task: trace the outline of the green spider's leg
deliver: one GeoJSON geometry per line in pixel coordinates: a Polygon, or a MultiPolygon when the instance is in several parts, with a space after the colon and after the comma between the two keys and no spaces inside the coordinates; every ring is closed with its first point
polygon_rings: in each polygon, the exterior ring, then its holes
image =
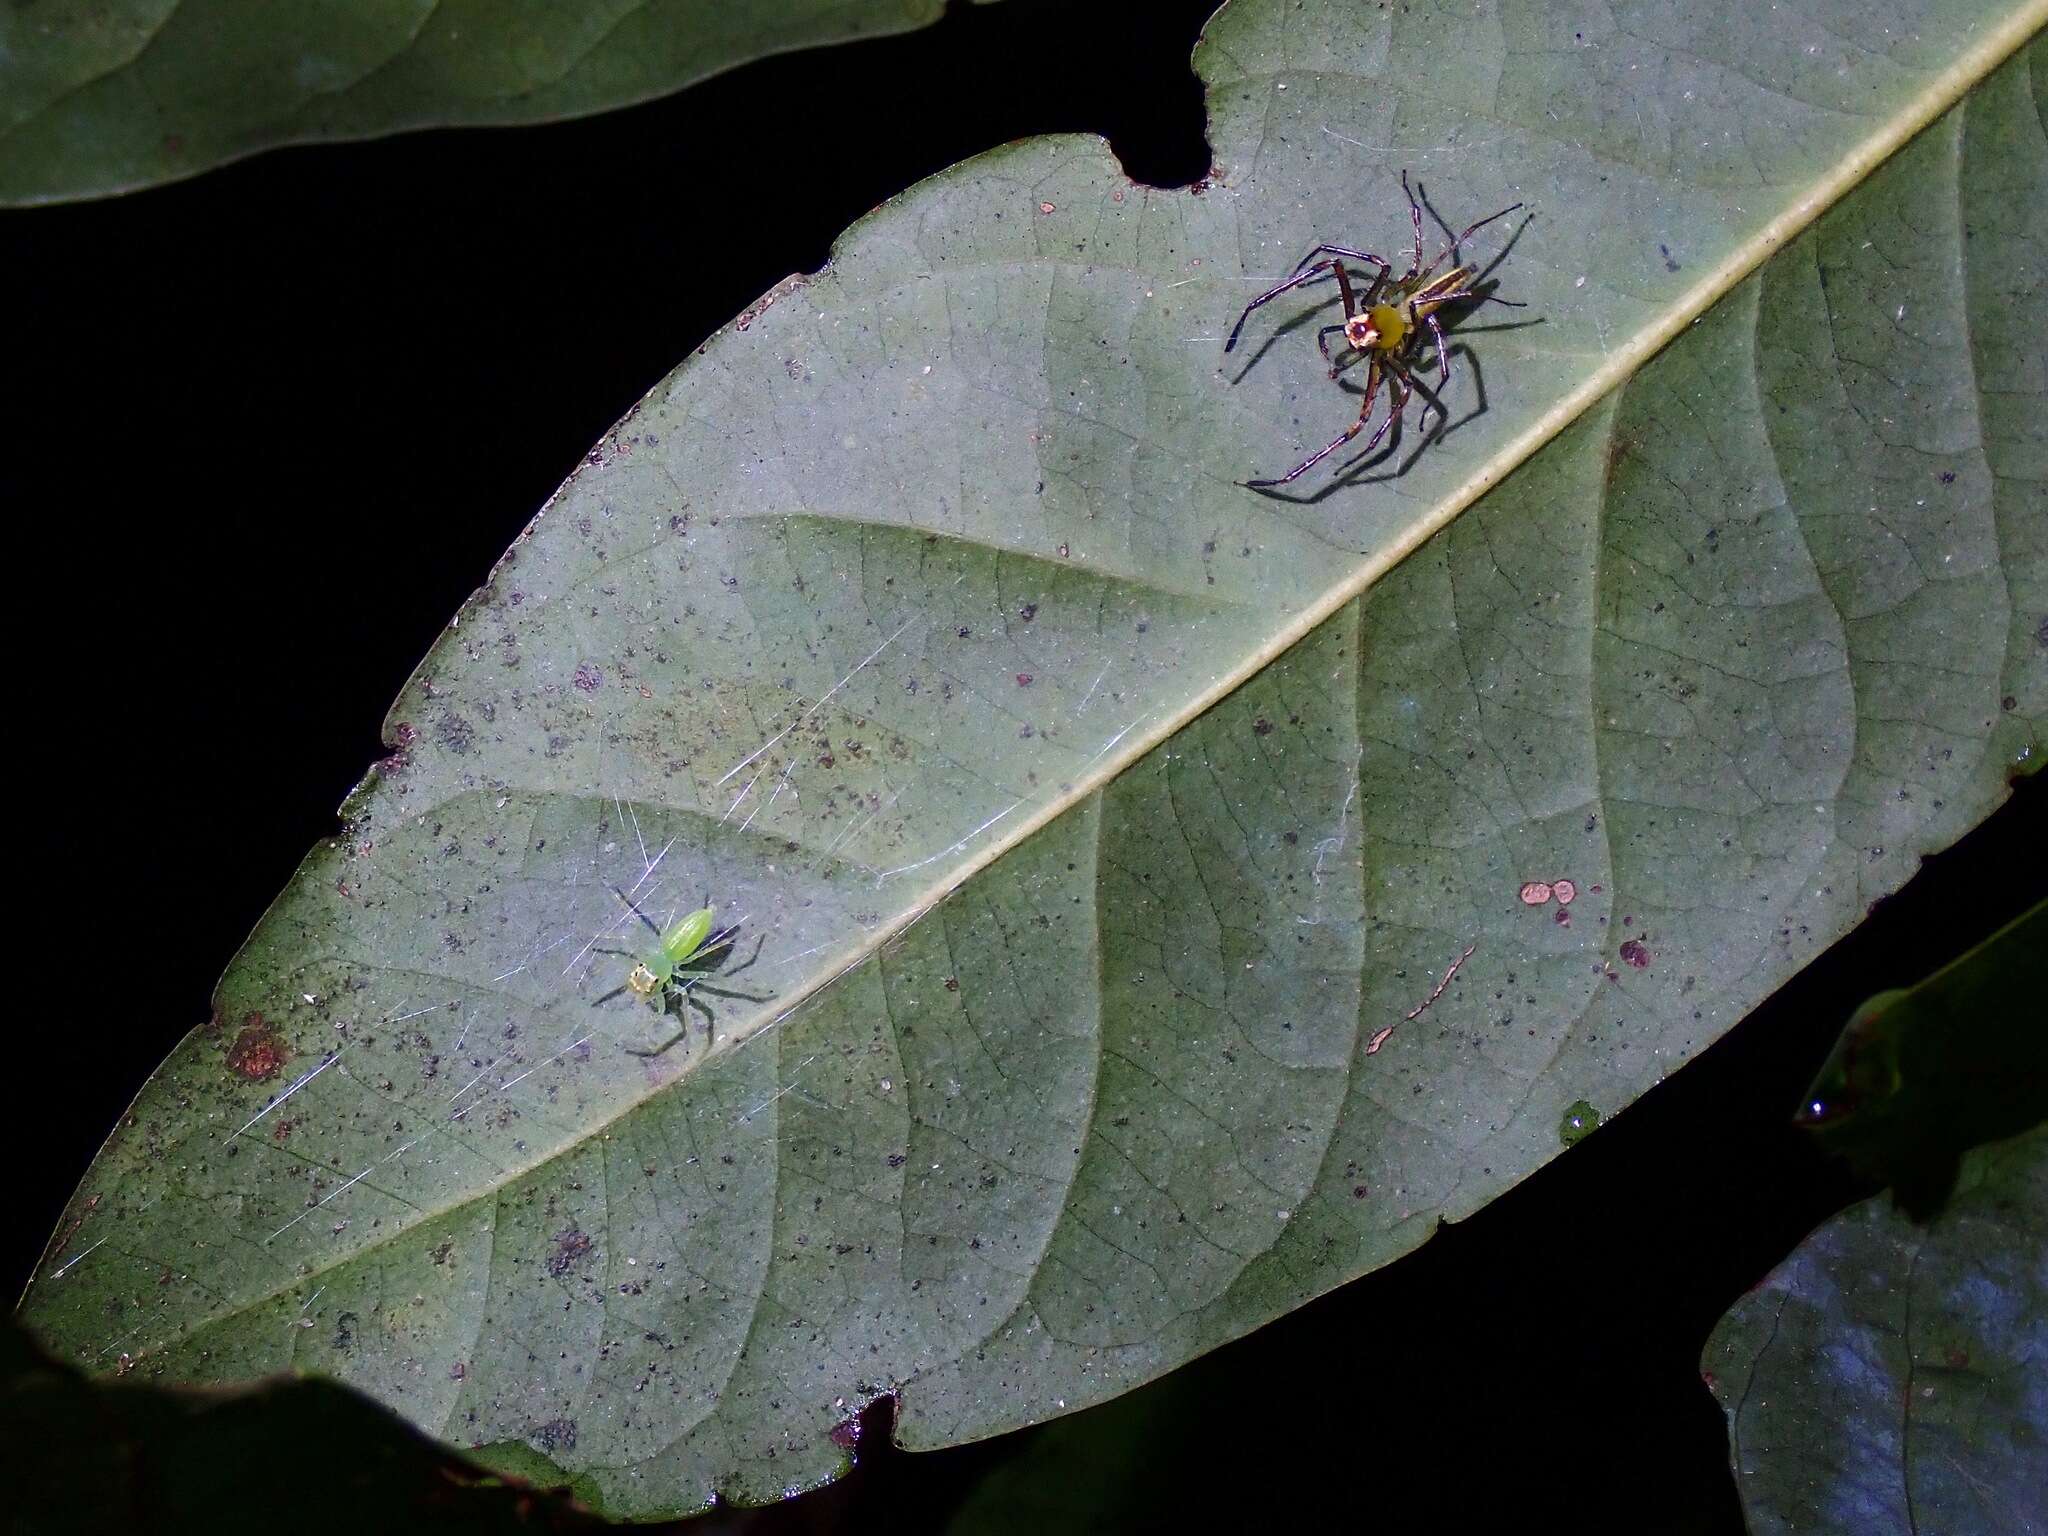
{"type": "Polygon", "coordinates": [[[626,1053],[640,1057],[650,1058],[662,1055],[679,1043],[686,1042],[689,1032],[687,1026],[659,1046],[650,1049],[630,1047],[625,1047],[626,1053]]]}
{"type": "MultiPolygon", "coordinates": [[[[758,935],[755,949],[744,962],[729,969],[722,969],[718,974],[725,976],[736,975],[750,968],[757,962],[765,941],[765,934],[758,935]]],[[[724,941],[727,946],[731,943],[731,936],[728,932],[724,941]]]]}
{"type": "Polygon", "coordinates": [[[698,982],[689,989],[692,995],[700,991],[711,996],[732,1000],[740,1000],[752,1002],[765,1002],[773,999],[776,994],[752,994],[737,990],[717,987],[704,982],[698,982]]]}

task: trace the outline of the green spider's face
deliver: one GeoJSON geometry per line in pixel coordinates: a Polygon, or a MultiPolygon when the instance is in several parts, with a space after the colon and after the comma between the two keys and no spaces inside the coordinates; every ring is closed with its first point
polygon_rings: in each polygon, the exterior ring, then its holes
{"type": "Polygon", "coordinates": [[[651,998],[661,985],[661,979],[646,963],[637,963],[628,975],[626,984],[631,991],[642,998],[651,998]]]}

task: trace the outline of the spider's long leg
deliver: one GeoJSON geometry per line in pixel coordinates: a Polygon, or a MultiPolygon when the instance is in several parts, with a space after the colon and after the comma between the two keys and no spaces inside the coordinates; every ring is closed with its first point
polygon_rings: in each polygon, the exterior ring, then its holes
{"type": "Polygon", "coordinates": [[[1416,300],[1418,312],[1425,315],[1439,308],[1466,303],[1478,305],[1490,302],[1509,307],[1529,307],[1525,301],[1511,301],[1489,293],[1482,294],[1468,288],[1455,290],[1424,300],[1416,300]]]}
{"type": "Polygon", "coordinates": [[[1342,334],[1346,328],[1342,325],[1332,325],[1321,328],[1317,333],[1317,342],[1326,363],[1330,365],[1330,378],[1335,379],[1347,368],[1354,365],[1359,359],[1355,353],[1349,362],[1340,364],[1332,354],[1326,338],[1333,333],[1342,334]]]}
{"type": "Polygon", "coordinates": [[[1369,365],[1367,383],[1360,413],[1356,421],[1334,440],[1283,476],[1275,479],[1245,481],[1246,488],[1263,489],[1288,484],[1356,436],[1362,429],[1370,415],[1382,375],[1380,362],[1375,358],[1369,365]]]}
{"type": "Polygon", "coordinates": [[[1440,427],[1448,422],[1448,413],[1440,395],[1410,374],[1407,381],[1412,390],[1425,400],[1421,429],[1426,439],[1430,433],[1429,416],[1433,411],[1440,427]]]}
{"type": "MultiPolygon", "coordinates": [[[[1457,251],[1471,235],[1488,224],[1522,208],[1524,204],[1518,202],[1480,220],[1469,226],[1448,243],[1425,271],[1432,271],[1453,253],[1457,251]]],[[[1511,301],[1498,301],[1506,303],[1511,301]]]]}
{"type": "Polygon", "coordinates": [[[1315,247],[1303,257],[1294,270],[1298,272],[1319,256],[1326,255],[1352,260],[1364,265],[1379,267],[1384,272],[1392,271],[1392,264],[1372,253],[1335,244],[1325,243],[1315,247]]]}
{"type": "Polygon", "coordinates": [[[1366,458],[1376,449],[1396,422],[1400,420],[1409,398],[1410,388],[1399,375],[1395,375],[1391,384],[1388,414],[1360,452],[1354,456],[1354,460],[1366,458]]]}
{"type": "MultiPolygon", "coordinates": [[[[1404,170],[1401,176],[1402,185],[1409,204],[1414,234],[1414,246],[1407,281],[1412,282],[1425,271],[1420,266],[1423,249],[1423,221],[1422,210],[1409,184],[1408,173],[1404,170]]],[[[1432,263],[1430,270],[1438,263],[1432,263]]]]}
{"type": "Polygon", "coordinates": [[[623,983],[604,994],[592,1000],[591,1006],[595,1007],[600,1006],[631,989],[623,983]]]}
{"type": "MultiPolygon", "coordinates": [[[[757,962],[765,941],[765,934],[757,936],[756,948],[743,963],[729,968],[723,968],[717,973],[724,976],[736,975],[750,968],[757,962]]],[[[726,942],[730,944],[730,933],[726,938],[726,942]]]]}
{"type": "Polygon", "coordinates": [[[1491,302],[1510,307],[1528,307],[1524,302],[1507,300],[1490,293],[1478,293],[1469,285],[1472,275],[1471,268],[1458,267],[1424,284],[1410,299],[1417,320],[1428,322],[1433,330],[1437,324],[1434,318],[1437,311],[1448,306],[1470,303],[1476,306],[1491,302]]]}
{"type": "Polygon", "coordinates": [[[611,887],[617,896],[640,921],[660,938],[662,929],[619,887],[615,885],[611,887]]]}
{"type": "Polygon", "coordinates": [[[1432,312],[1426,316],[1426,322],[1438,351],[1440,368],[1439,391],[1447,388],[1451,378],[1450,353],[1436,315],[1432,312]]]}
{"type": "MultiPolygon", "coordinates": [[[[1348,280],[1343,274],[1343,268],[1337,260],[1331,259],[1296,274],[1255,298],[1245,307],[1225,344],[1224,351],[1228,353],[1234,349],[1243,326],[1255,309],[1293,288],[1319,279],[1333,268],[1339,277],[1340,285],[1348,297],[1348,280]]],[[[1351,312],[1347,303],[1347,319],[1351,312]]]]}
{"type": "Polygon", "coordinates": [[[1348,270],[1340,261],[1333,261],[1332,267],[1338,282],[1343,310],[1347,321],[1358,314],[1358,307],[1351,285],[1348,270]]]}
{"type": "Polygon", "coordinates": [[[650,1058],[662,1055],[679,1043],[687,1042],[689,1032],[686,1023],[685,1027],[659,1046],[652,1048],[625,1047],[625,1053],[640,1057],[650,1058]]]}
{"type": "Polygon", "coordinates": [[[689,990],[691,996],[700,991],[706,995],[731,1000],[754,1002],[758,1003],[773,1000],[776,994],[752,994],[733,989],[726,989],[703,983],[696,983],[689,990]]]}

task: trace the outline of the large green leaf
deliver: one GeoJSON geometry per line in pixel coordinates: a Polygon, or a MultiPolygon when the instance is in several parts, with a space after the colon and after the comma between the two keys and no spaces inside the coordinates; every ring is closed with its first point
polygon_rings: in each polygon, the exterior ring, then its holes
{"type": "Polygon", "coordinates": [[[857,225],[822,274],[785,283],[683,366],[596,448],[426,659],[390,717],[394,755],[350,802],[348,834],[314,853],[222,980],[216,1014],[159,1071],[88,1174],[25,1303],[31,1324],[73,1358],[185,1379],[328,1370],[504,1466],[571,1477],[604,1510],[640,1516],[807,1486],[843,1465],[834,1424],[890,1390],[912,1446],[983,1436],[1112,1395],[1404,1251],[1505,1188],[1701,1048],[1999,798],[2047,715],[2041,260],[2048,215],[2038,44],[2001,69],[2045,7],[1777,7],[1743,22],[1523,9],[1485,19],[1242,0],[1215,19],[1196,61],[1210,87],[1217,177],[1180,193],[1133,187],[1093,140],[1015,144],[931,180],[857,225]],[[1289,501],[1242,489],[1326,438],[1356,405],[1324,377],[1303,303],[1270,305],[1224,369],[1219,344],[1242,302],[1318,239],[1402,242],[1401,166],[1454,224],[1522,198],[1535,210],[1494,275],[1537,325],[1463,328],[1457,426],[1429,448],[1289,501]],[[615,882],[667,912],[709,898],[745,921],[738,957],[771,1004],[721,1002],[715,1042],[640,1058],[669,1028],[615,989],[627,962],[588,951],[629,937],[615,882]]]}
{"type": "Polygon", "coordinates": [[[272,0],[19,0],[0,9],[0,204],[28,204],[121,192],[197,173],[234,158],[283,144],[368,137],[417,127],[527,123],[591,113],[660,95],[753,59],[814,45],[899,32],[936,20],[943,0],[604,0],[597,4],[407,0],[325,4],[272,0]]]}
{"type": "Polygon", "coordinates": [[[1997,1536],[2036,1529],[2048,1472],[2048,1382],[2040,1368],[2048,1347],[2048,1127],[1968,1154],[1955,1198],[1927,1227],[1917,1226],[1887,1198],[1872,1199],[1830,1220],[1720,1322],[1705,1349],[1707,1372],[1729,1418],[1734,1471],[1753,1533],[1924,1530],[1997,1536]]]}

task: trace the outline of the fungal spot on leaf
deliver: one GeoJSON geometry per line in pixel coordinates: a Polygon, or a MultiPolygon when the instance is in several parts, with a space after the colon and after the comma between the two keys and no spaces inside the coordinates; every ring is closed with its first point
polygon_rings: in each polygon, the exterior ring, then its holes
{"type": "Polygon", "coordinates": [[[531,1443],[544,1453],[552,1453],[558,1450],[573,1450],[576,1444],[578,1428],[575,1420],[557,1419],[538,1426],[531,1436],[531,1443]]]}
{"type": "Polygon", "coordinates": [[[274,1076],[283,1064],[287,1054],[282,1043],[260,1013],[252,1013],[247,1016],[244,1027],[228,1051],[226,1064],[230,1071],[248,1081],[260,1081],[274,1076]]]}
{"type": "Polygon", "coordinates": [[[589,694],[596,691],[603,685],[604,675],[600,669],[589,663],[580,663],[576,669],[573,679],[574,687],[589,694]]]}
{"type": "Polygon", "coordinates": [[[1545,904],[1551,899],[1553,892],[1552,886],[1546,882],[1537,881],[1523,883],[1519,892],[1519,897],[1523,904],[1535,906],[1545,904]]]}
{"type": "Polygon", "coordinates": [[[1639,969],[1647,968],[1651,961],[1651,954],[1641,943],[1634,939],[1624,940],[1620,948],[1620,958],[1633,967],[1639,969]]]}
{"type": "MultiPolygon", "coordinates": [[[[589,1253],[593,1245],[591,1238],[576,1228],[572,1227],[560,1233],[554,1238],[554,1250],[547,1260],[547,1268],[550,1274],[558,1278],[567,1274],[589,1253]]],[[[573,1429],[569,1444],[573,1445],[573,1429]]]]}

